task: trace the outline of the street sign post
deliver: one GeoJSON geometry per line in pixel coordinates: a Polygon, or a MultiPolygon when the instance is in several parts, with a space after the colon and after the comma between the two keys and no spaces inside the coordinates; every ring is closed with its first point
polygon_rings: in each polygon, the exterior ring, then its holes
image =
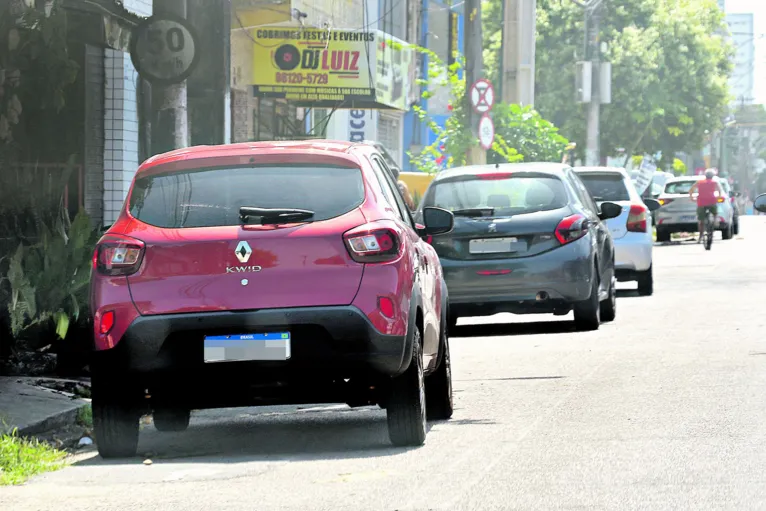
{"type": "Polygon", "coordinates": [[[495,100],[494,88],[488,80],[483,78],[476,81],[471,87],[469,92],[471,104],[473,109],[477,114],[482,115],[488,113],[493,107],[495,100]]]}
{"type": "Polygon", "coordinates": [[[151,17],[142,22],[133,32],[131,46],[131,56],[132,62],[139,75],[154,84],[165,86],[180,83],[189,77],[198,63],[200,56],[196,34],[189,22],[179,17],[165,14],[151,17]]]}
{"type": "Polygon", "coordinates": [[[480,119],[478,131],[479,131],[479,140],[481,147],[485,150],[490,150],[494,139],[495,133],[493,121],[489,115],[485,113],[480,119]]]}

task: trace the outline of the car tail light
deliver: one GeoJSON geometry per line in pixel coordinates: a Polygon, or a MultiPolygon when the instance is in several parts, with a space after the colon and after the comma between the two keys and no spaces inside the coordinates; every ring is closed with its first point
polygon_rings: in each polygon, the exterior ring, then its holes
{"type": "Polygon", "coordinates": [[[433,245],[433,237],[432,235],[428,235],[426,239],[426,242],[431,245],[433,245]]]}
{"type": "Polygon", "coordinates": [[[103,336],[109,333],[114,325],[115,321],[115,315],[114,311],[107,311],[102,314],[100,319],[99,326],[99,331],[103,336]]]}
{"type": "Polygon", "coordinates": [[[666,199],[659,199],[658,201],[662,207],[672,202],[675,199],[664,198],[666,199]]]}
{"type": "Polygon", "coordinates": [[[139,268],[145,252],[145,244],[140,240],[126,236],[120,235],[110,234],[103,237],[97,245],[94,257],[94,268],[101,274],[113,276],[134,274],[139,268]]]}
{"type": "Polygon", "coordinates": [[[481,180],[500,180],[510,178],[512,174],[509,172],[492,172],[490,173],[485,173],[477,174],[476,177],[481,180]]]}
{"type": "Polygon", "coordinates": [[[480,270],[476,272],[478,275],[485,276],[506,275],[511,273],[513,271],[509,269],[503,269],[501,270],[480,270]]]}
{"type": "Polygon", "coordinates": [[[640,205],[631,205],[627,222],[627,231],[632,232],[646,232],[647,228],[647,207],[640,205]]]}
{"type": "Polygon", "coordinates": [[[374,223],[361,226],[350,231],[344,234],[344,240],[350,255],[355,261],[362,263],[371,263],[392,261],[396,259],[400,256],[401,243],[397,233],[394,229],[386,227],[374,223]]]}
{"type": "Polygon", "coordinates": [[[555,236],[562,245],[569,243],[581,238],[587,234],[590,223],[588,219],[583,214],[575,214],[565,218],[560,222],[555,231],[555,236]]]}
{"type": "Polygon", "coordinates": [[[718,203],[723,203],[725,202],[725,198],[721,197],[720,196],[717,200],[718,203]]]}

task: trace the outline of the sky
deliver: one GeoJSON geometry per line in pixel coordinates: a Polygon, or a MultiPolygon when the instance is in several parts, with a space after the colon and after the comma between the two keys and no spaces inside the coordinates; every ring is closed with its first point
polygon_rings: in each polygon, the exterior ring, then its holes
{"type": "Polygon", "coordinates": [[[756,103],[766,104],[766,0],[726,0],[725,7],[727,13],[754,13],[755,51],[756,57],[754,83],[754,98],[756,103]]]}

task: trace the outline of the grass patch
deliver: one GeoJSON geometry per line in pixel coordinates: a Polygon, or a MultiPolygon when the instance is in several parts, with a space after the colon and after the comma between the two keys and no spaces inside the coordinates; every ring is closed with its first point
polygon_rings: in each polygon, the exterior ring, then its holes
{"type": "Polygon", "coordinates": [[[77,418],[77,422],[79,425],[89,429],[93,429],[93,422],[92,409],[91,405],[87,405],[78,409],[77,418]]]}
{"type": "Polygon", "coordinates": [[[0,436],[0,485],[13,485],[23,483],[31,476],[46,472],[53,471],[63,467],[66,453],[52,447],[48,444],[35,439],[19,438],[15,430],[13,433],[0,436]]]}

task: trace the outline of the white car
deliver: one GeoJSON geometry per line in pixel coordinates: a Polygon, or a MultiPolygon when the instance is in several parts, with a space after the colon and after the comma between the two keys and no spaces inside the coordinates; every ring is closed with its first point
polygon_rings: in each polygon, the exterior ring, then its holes
{"type": "MultiPolygon", "coordinates": [[[[704,176],[685,176],[675,178],[667,182],[663,191],[658,198],[661,207],[656,213],[657,242],[669,242],[672,233],[681,232],[690,232],[695,233],[699,231],[696,202],[689,197],[689,192],[693,184],[705,178],[704,176]]],[[[721,231],[724,240],[731,239],[733,234],[734,219],[734,210],[728,192],[728,186],[724,185],[717,176],[713,179],[720,182],[724,195],[718,199],[718,213],[715,226],[716,230],[721,231]]]]}
{"type": "Polygon", "coordinates": [[[620,216],[606,221],[615,245],[615,267],[617,280],[621,282],[630,281],[638,281],[638,293],[645,296],[653,294],[653,240],[651,220],[651,212],[659,207],[659,203],[652,199],[642,199],[636,189],[628,173],[623,168],[601,167],[579,167],[574,169],[590,192],[597,204],[606,201],[617,203],[622,206],[623,210],[620,216]]]}

